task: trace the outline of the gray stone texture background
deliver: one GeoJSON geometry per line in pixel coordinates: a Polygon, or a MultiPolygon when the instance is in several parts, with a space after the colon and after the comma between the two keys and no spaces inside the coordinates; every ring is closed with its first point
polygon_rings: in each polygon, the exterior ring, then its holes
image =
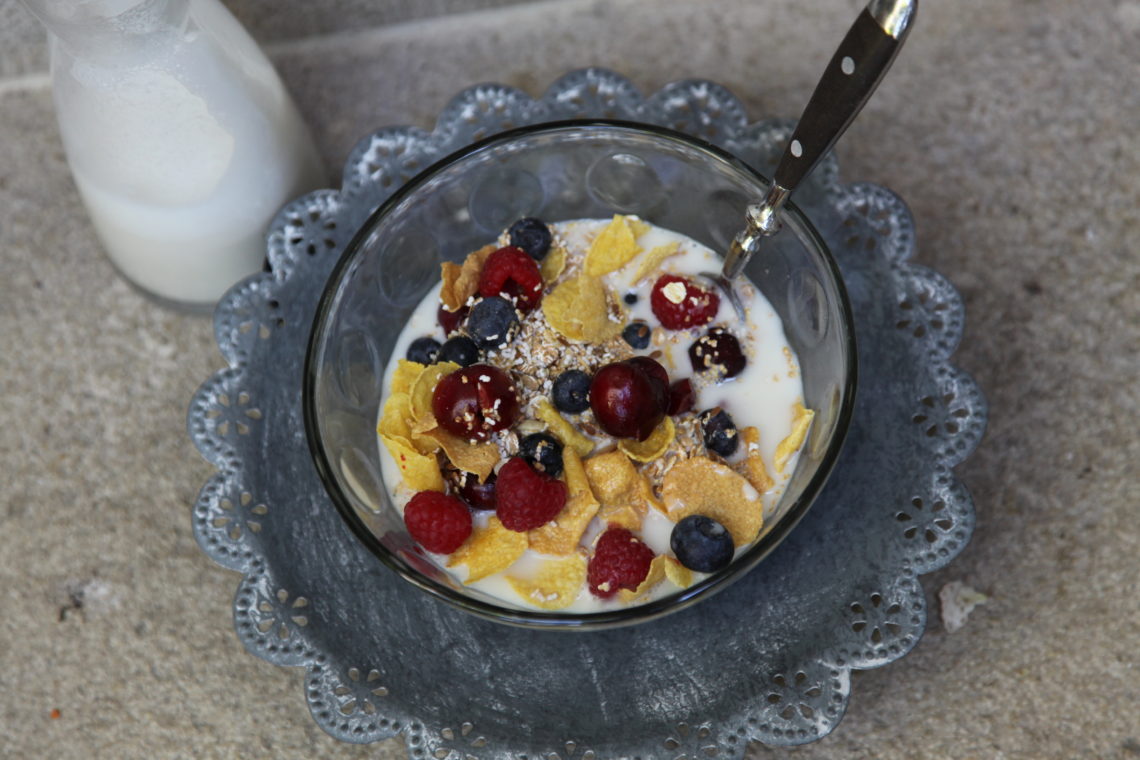
{"type": "MultiPolygon", "coordinates": [[[[1140,2],[1130,0],[925,0],[914,33],[882,88],[838,148],[843,178],[884,183],[910,203],[918,228],[918,259],[949,277],[966,299],[967,329],[955,361],[976,377],[990,402],[991,422],[983,444],[959,471],[976,499],[979,527],[969,547],[947,568],[924,578],[932,613],[926,635],[914,651],[893,665],[855,675],[849,712],[832,736],[796,749],[752,748],[753,758],[1140,759],[1140,237],[1140,2]],[[957,579],[990,596],[958,632],[948,633],[938,619],[937,589],[957,579]]],[[[121,281],[98,247],[69,175],[55,125],[41,32],[15,0],[0,0],[0,471],[0,758],[404,757],[399,741],[357,747],[332,741],[308,716],[299,672],[271,666],[245,653],[233,632],[230,606],[238,577],[206,560],[190,533],[190,506],[211,471],[184,434],[186,406],[195,387],[222,365],[208,319],[165,312],[121,281]]],[[[694,77],[718,80],[744,99],[751,118],[798,115],[827,59],[861,4],[855,0],[546,0],[340,0],[325,3],[231,0],[227,2],[269,51],[309,120],[330,167],[339,166],[356,139],[383,125],[430,125],[452,93],[475,82],[501,81],[537,95],[562,72],[589,64],[615,68],[647,93],[674,79],[694,77]]]]}

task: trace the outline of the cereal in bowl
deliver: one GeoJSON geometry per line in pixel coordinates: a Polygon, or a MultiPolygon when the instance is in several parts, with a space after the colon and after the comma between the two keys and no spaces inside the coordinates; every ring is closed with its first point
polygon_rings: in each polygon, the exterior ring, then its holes
{"type": "Polygon", "coordinates": [[[384,379],[384,400],[378,425],[384,479],[411,535],[429,557],[462,583],[519,608],[589,612],[640,604],[673,593],[726,566],[780,516],[780,499],[811,427],[813,412],[805,408],[799,366],[774,309],[751,284],[737,284],[746,308],[743,320],[699,272],[719,270],[720,261],[711,250],[692,239],[630,216],[549,223],[531,218],[519,220],[497,240],[442,268],[441,283],[429,293],[402,330],[384,379]]]}

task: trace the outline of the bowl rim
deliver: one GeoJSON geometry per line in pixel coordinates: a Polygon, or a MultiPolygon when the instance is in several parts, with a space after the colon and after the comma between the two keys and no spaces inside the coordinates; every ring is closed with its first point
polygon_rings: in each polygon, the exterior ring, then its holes
{"type": "Polygon", "coordinates": [[[858,367],[853,315],[842,274],[826,242],[806,215],[791,200],[783,207],[798,235],[803,235],[822,255],[823,263],[836,285],[841,322],[842,343],[848,347],[842,399],[833,432],[818,467],[799,496],[775,525],[725,568],[678,592],[641,604],[595,612],[560,612],[514,608],[470,597],[407,568],[360,519],[347,496],[340,490],[330,459],[321,440],[315,402],[317,381],[316,353],[324,335],[343,277],[377,221],[441,170],[466,157],[525,136],[574,129],[602,129],[645,134],[686,146],[753,177],[761,187],[771,184],[769,179],[733,154],[705,140],[658,125],[618,119],[574,119],[537,123],[499,132],[458,149],[437,160],[399,187],[372,212],[350,239],[323,286],[306,345],[302,384],[302,414],[308,447],[322,486],[342,519],[361,543],[390,570],[432,597],[490,621],[531,629],[578,631],[617,627],[650,621],[688,607],[717,593],[752,570],[786,538],[812,505],[835,466],[848,431],[856,395],[858,367]]]}

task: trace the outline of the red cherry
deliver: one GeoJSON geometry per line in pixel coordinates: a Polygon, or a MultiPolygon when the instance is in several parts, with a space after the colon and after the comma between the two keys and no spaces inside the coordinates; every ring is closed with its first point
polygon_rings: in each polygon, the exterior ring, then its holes
{"type": "Polygon", "coordinates": [[[679,415],[692,410],[695,403],[695,394],[690,379],[686,378],[675,382],[669,387],[669,399],[666,412],[671,416],[679,415]]]}
{"type": "Polygon", "coordinates": [[[657,377],[647,372],[639,365],[631,361],[612,363],[601,368],[595,375],[590,388],[590,405],[599,424],[605,432],[616,437],[646,440],[663,418],[667,396],[667,385],[663,385],[657,377]]]}
{"type": "Polygon", "coordinates": [[[470,473],[462,473],[458,493],[461,499],[474,509],[481,510],[494,510],[496,506],[495,496],[497,476],[492,472],[484,483],[480,483],[477,475],[470,473]]]}
{"type": "Polygon", "coordinates": [[[664,408],[668,406],[669,390],[669,379],[667,371],[659,362],[647,356],[635,356],[625,361],[644,372],[654,384],[660,404],[664,408]]]}
{"type": "Polygon", "coordinates": [[[519,413],[519,405],[513,384],[507,374],[498,368],[484,364],[474,364],[451,373],[440,379],[433,393],[432,404],[433,413],[440,426],[448,432],[469,440],[486,440],[492,432],[505,429],[515,422],[519,413]]]}
{"type": "Polygon", "coordinates": [[[450,336],[465,320],[470,309],[468,306],[463,306],[454,312],[448,311],[442,304],[437,311],[437,320],[444,332],[445,336],[450,336]]]}

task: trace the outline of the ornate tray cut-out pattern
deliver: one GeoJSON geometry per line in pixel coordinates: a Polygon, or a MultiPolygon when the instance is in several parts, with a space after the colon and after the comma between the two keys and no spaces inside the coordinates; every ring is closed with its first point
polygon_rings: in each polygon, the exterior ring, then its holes
{"type": "Polygon", "coordinates": [[[851,670],[881,666],[909,652],[923,632],[927,611],[918,575],[946,565],[964,546],[975,524],[971,499],[952,471],[978,444],[986,419],[986,404],[973,381],[949,362],[962,333],[963,305],[953,287],[937,273],[909,262],[914,243],[913,221],[901,199],[877,185],[840,183],[835,159],[829,156],[796,195],[839,261],[856,315],[860,384],[851,430],[833,476],[801,524],[768,559],[732,587],[691,609],[633,628],[570,635],[500,627],[444,606],[400,580],[357,543],[328,500],[309,458],[300,408],[304,350],[322,285],[353,232],[382,201],[420,170],[473,140],[519,125],[576,117],[622,118],[676,128],[717,144],[770,173],[792,130],[788,120],[748,124],[741,102],[721,86],[700,80],[674,83],[645,99],[623,76],[590,68],[565,75],[537,100],[511,88],[488,84],[464,90],[445,108],[432,132],[410,127],[381,129],[359,142],[346,163],[341,190],[312,193],[284,207],[270,226],[267,271],[243,281],[225,296],[215,312],[216,340],[229,366],[203,383],[190,404],[188,426],[192,440],[218,471],[204,486],[193,510],[193,533],[209,558],[243,575],[233,604],[237,635],[250,652],[274,664],[305,667],[304,693],[316,722],[338,739],[364,743],[402,734],[413,760],[740,757],[750,741],[787,745],[812,741],[835,729],[848,702],[851,670]]]}

